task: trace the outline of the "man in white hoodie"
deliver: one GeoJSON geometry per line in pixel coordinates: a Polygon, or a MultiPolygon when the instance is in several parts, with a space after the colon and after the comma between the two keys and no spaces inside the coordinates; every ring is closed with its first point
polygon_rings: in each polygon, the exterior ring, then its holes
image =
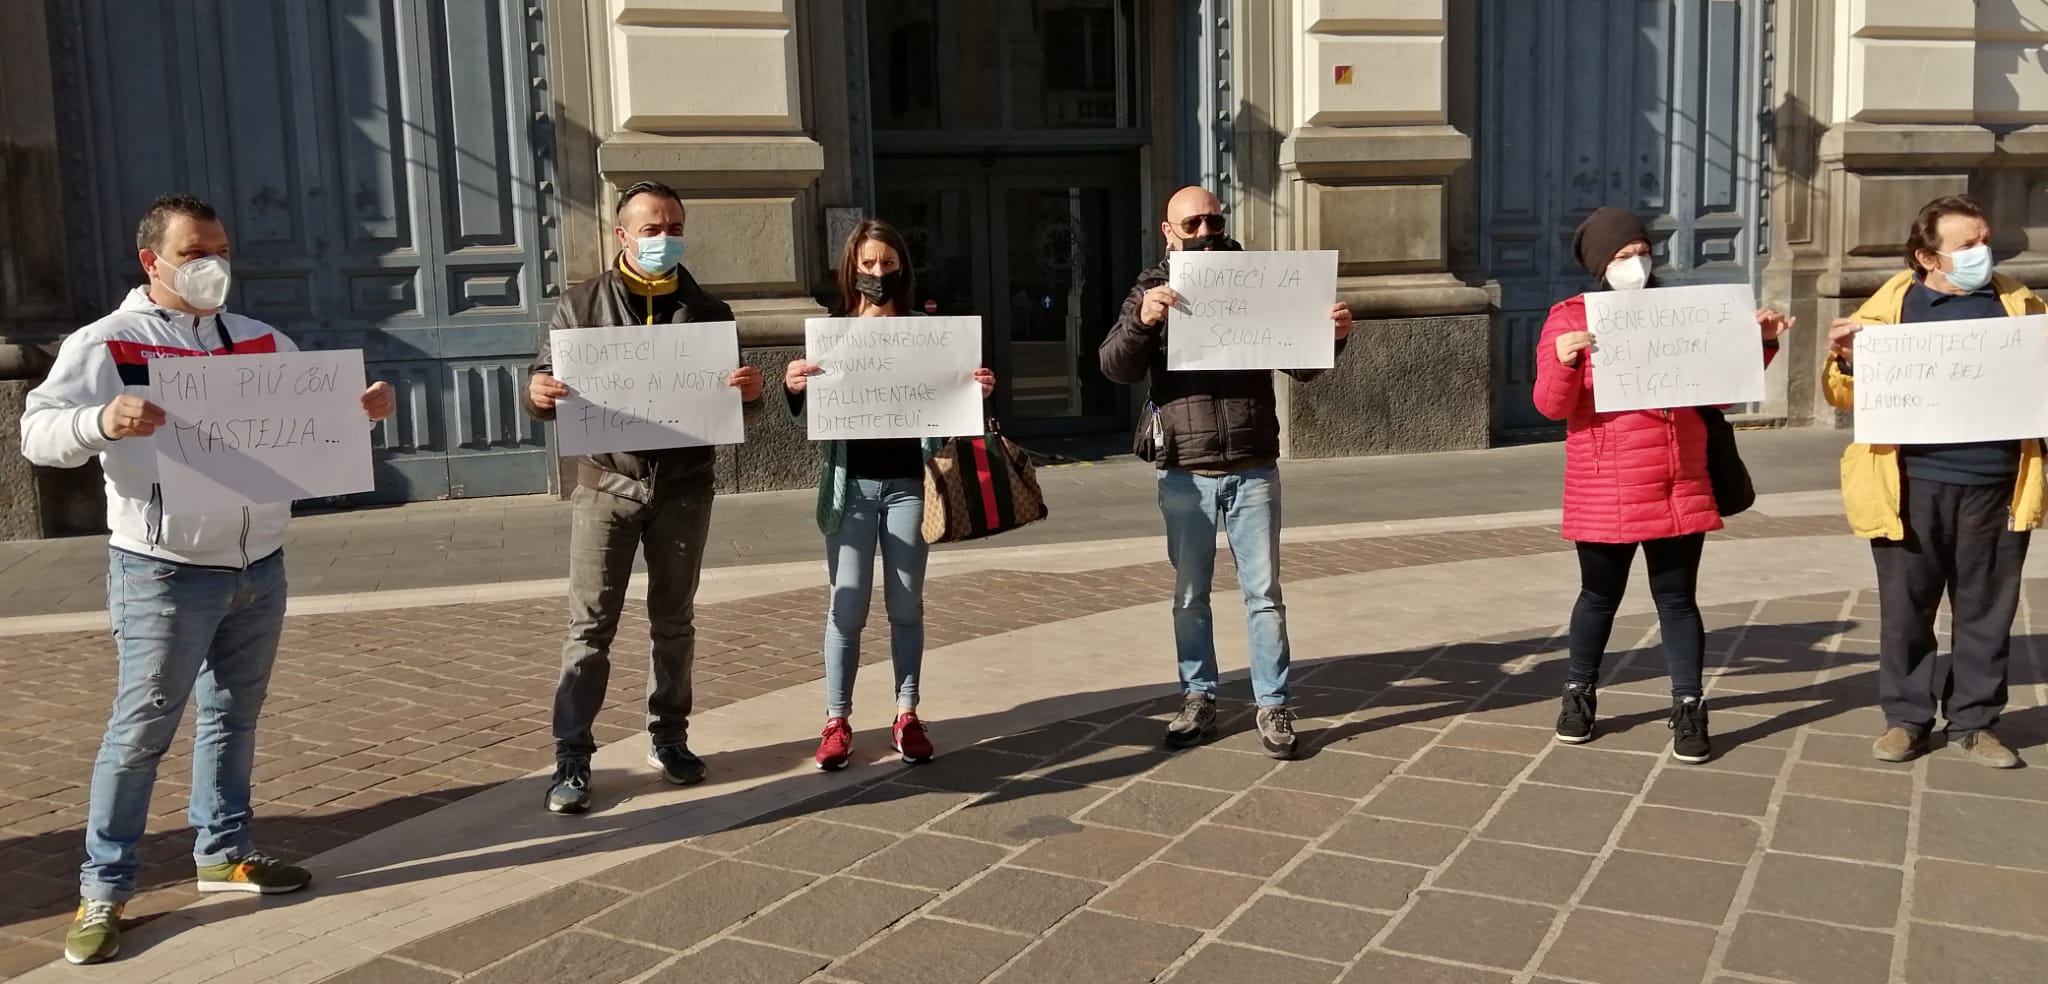
{"type": "MultiPolygon", "coordinates": [[[[194,855],[200,892],[293,892],[309,884],[310,873],[257,852],[250,837],[251,779],[257,722],[275,659],[286,606],[286,581],[281,547],[289,503],[167,513],[158,487],[153,433],[166,421],[162,410],[146,400],[151,359],[295,351],[293,343],[268,325],[223,310],[230,283],[228,233],[211,206],[187,195],[159,198],[140,221],[137,256],[149,282],[127,295],[118,310],[67,337],[48,378],[28,395],[21,423],[23,454],[38,466],[78,467],[97,455],[104,471],[111,535],[108,607],[117,653],[117,683],[110,720],[93,770],[79,908],[67,936],[66,960],[89,964],[116,956],[122,906],[135,892],[138,843],[144,834],[155,775],[190,697],[198,697],[190,817],[197,834],[194,855]]],[[[362,407],[371,420],[388,417],[395,401],[389,385],[378,381],[362,394],[362,407]]]]}

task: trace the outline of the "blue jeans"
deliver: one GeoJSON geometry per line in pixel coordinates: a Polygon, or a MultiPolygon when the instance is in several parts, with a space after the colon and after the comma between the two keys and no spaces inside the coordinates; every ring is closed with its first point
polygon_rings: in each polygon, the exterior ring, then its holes
{"type": "Polygon", "coordinates": [[[1279,536],[1281,525],[1281,485],[1276,465],[1228,475],[1206,476],[1172,468],[1158,472],[1158,494],[1167,532],[1168,555],[1176,573],[1173,617],[1180,678],[1184,691],[1214,695],[1219,687],[1210,598],[1219,523],[1227,534],[1247,612],[1254,697],[1261,707],[1287,704],[1290,655],[1279,575],[1279,536]]]}
{"type": "Polygon", "coordinates": [[[899,708],[915,708],[918,703],[918,679],[924,648],[922,593],[929,551],[919,532],[923,513],[923,481],[919,477],[885,481],[852,479],[840,529],[826,537],[830,598],[823,650],[824,654],[828,717],[850,717],[854,681],[860,664],[860,640],[869,610],[877,551],[883,560],[885,606],[891,633],[891,651],[899,708]]]}
{"type": "Polygon", "coordinates": [[[189,698],[198,697],[189,817],[196,834],[194,861],[197,866],[221,864],[251,851],[251,780],[257,724],[276,656],[286,605],[286,573],[281,550],[239,571],[182,565],[110,548],[108,604],[117,655],[117,687],[110,719],[93,771],[86,835],[88,860],[81,866],[81,896],[118,902],[133,896],[139,864],[135,848],[144,835],[158,764],[172,742],[189,698]]]}

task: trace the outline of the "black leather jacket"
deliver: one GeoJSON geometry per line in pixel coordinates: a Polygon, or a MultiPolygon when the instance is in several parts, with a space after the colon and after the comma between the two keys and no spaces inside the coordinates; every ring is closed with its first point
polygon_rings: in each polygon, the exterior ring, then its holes
{"type": "MultiPolygon", "coordinates": [[[[1136,384],[1150,376],[1150,401],[1157,415],[1160,439],[1154,443],[1150,413],[1137,422],[1134,451],[1160,468],[1228,470],[1279,459],[1279,424],[1272,371],[1169,371],[1166,367],[1166,325],[1148,326],[1139,321],[1145,292],[1168,282],[1167,260],[1141,273],[1098,351],[1104,376],[1117,383],[1136,384]]],[[[1312,380],[1325,370],[1284,370],[1302,383],[1312,380]]],[[[1345,342],[1337,342],[1340,355],[1345,342]]]]}
{"type": "MultiPolygon", "coordinates": [[[[647,451],[610,453],[578,457],[578,485],[641,502],[651,502],[657,497],[709,493],[713,483],[714,447],[693,447],[647,451]]],[[[549,325],[549,330],[643,324],[645,316],[634,311],[641,299],[630,292],[615,264],[606,271],[565,291],[549,325]]],[[[681,301],[670,323],[731,321],[734,317],[729,305],[706,292],[686,270],[679,269],[681,301]]],[[[552,354],[544,335],[532,372],[552,374],[552,354]]],[[[549,420],[555,417],[554,410],[535,407],[523,388],[520,397],[526,411],[536,419],[549,420]]],[[[759,399],[746,404],[750,419],[758,409],[759,399]]]]}

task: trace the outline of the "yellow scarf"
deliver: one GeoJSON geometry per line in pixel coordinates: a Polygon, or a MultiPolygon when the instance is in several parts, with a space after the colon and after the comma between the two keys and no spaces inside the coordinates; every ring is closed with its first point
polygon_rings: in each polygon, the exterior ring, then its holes
{"type": "Polygon", "coordinates": [[[622,253],[617,262],[617,267],[630,293],[645,299],[645,323],[654,324],[654,298],[674,293],[680,286],[680,268],[673,269],[664,276],[653,278],[643,276],[628,265],[622,253]]]}

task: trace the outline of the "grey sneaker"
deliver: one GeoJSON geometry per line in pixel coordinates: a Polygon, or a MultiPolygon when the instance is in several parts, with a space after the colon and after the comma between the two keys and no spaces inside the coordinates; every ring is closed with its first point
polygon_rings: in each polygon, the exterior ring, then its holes
{"type": "Polygon", "coordinates": [[[2020,758],[1992,732],[1985,730],[1966,734],[1960,741],[1960,747],[1970,761],[1989,767],[2005,769],[2016,768],[2022,764],[2020,758]]]}
{"type": "Polygon", "coordinates": [[[558,814],[579,814],[588,810],[590,799],[590,764],[587,758],[559,758],[557,769],[546,798],[546,804],[549,811],[558,814]]]}
{"type": "Polygon", "coordinates": [[[1214,736],[1217,728],[1217,715],[1214,696],[1191,691],[1184,696],[1181,710],[1168,725],[1164,742],[1170,748],[1185,748],[1194,746],[1214,736]]]}
{"type": "Polygon", "coordinates": [[[1291,709],[1283,705],[1260,707],[1256,715],[1256,723],[1262,745],[1270,757],[1283,760],[1293,758],[1296,750],[1296,736],[1294,730],[1294,715],[1291,709]]]}

